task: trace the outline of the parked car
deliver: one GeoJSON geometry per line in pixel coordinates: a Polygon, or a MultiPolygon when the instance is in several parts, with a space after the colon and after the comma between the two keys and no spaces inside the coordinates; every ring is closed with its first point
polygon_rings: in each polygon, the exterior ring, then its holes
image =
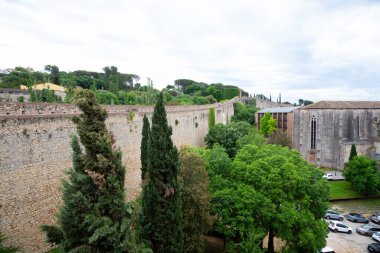
{"type": "Polygon", "coordinates": [[[373,223],[380,224],[380,213],[375,213],[370,217],[372,218],[370,218],[373,223]]]}
{"type": "Polygon", "coordinates": [[[380,243],[373,243],[369,244],[367,248],[369,252],[380,253],[380,243]]]}
{"type": "Polygon", "coordinates": [[[377,232],[373,234],[372,237],[375,241],[380,242],[380,232],[377,232]]]}
{"type": "Polygon", "coordinates": [[[331,210],[327,210],[325,217],[327,219],[333,219],[343,221],[344,217],[345,216],[341,215],[335,211],[331,210]]]}
{"type": "Polygon", "coordinates": [[[352,231],[351,227],[348,226],[343,223],[335,221],[329,221],[329,225],[328,226],[331,231],[338,232],[344,232],[350,234],[352,233],[352,231]]]}
{"type": "Polygon", "coordinates": [[[356,213],[350,213],[345,217],[349,220],[353,222],[368,223],[369,223],[369,220],[361,215],[356,213]]]}
{"type": "Polygon", "coordinates": [[[335,253],[335,251],[330,247],[325,247],[318,252],[320,253],[335,253]]]}
{"type": "Polygon", "coordinates": [[[360,227],[356,228],[357,233],[359,233],[359,234],[367,236],[372,235],[377,232],[380,232],[380,227],[375,227],[371,225],[365,224],[367,225],[363,225],[360,227]]]}
{"type": "Polygon", "coordinates": [[[324,178],[328,180],[333,180],[334,176],[330,173],[326,173],[328,174],[323,175],[323,179],[324,178]]]}

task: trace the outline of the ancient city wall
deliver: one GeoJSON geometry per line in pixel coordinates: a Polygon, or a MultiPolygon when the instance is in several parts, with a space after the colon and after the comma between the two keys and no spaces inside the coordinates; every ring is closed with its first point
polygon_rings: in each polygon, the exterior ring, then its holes
{"type": "MultiPolygon", "coordinates": [[[[60,192],[61,181],[64,176],[64,169],[71,167],[71,158],[70,135],[75,133],[75,127],[71,120],[72,116],[80,114],[79,109],[73,105],[36,103],[0,103],[0,231],[8,236],[7,244],[20,246],[27,252],[43,252],[49,247],[44,241],[44,236],[37,228],[42,224],[49,224],[54,223],[56,214],[62,202],[60,192]]],[[[140,146],[143,114],[151,115],[154,108],[146,106],[106,106],[109,116],[106,123],[116,140],[116,144],[121,150],[123,154],[123,161],[127,168],[126,181],[126,193],[129,200],[135,198],[140,193],[140,146]]],[[[195,106],[166,106],[169,124],[174,128],[172,138],[177,147],[184,145],[203,146],[203,140],[208,131],[208,122],[209,108],[214,106],[216,123],[227,123],[233,114],[233,100],[222,104],[195,106]]]]}

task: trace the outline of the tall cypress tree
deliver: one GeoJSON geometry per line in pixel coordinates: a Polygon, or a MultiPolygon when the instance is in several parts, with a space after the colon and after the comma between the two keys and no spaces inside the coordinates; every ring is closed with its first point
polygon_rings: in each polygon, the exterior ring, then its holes
{"type": "Polygon", "coordinates": [[[147,162],[148,152],[148,144],[150,132],[150,126],[149,121],[146,115],[144,115],[143,121],[142,134],[141,147],[140,145],[141,154],[140,158],[141,162],[141,178],[144,179],[147,171],[147,166],[148,160],[147,162]]]}
{"type": "Polygon", "coordinates": [[[350,152],[349,161],[350,161],[355,157],[357,156],[356,145],[354,144],[352,144],[350,152]]]}
{"type": "Polygon", "coordinates": [[[142,199],[142,212],[140,217],[141,235],[143,241],[148,242],[152,248],[154,252],[177,253],[181,253],[183,249],[182,216],[179,186],[177,181],[178,167],[178,153],[171,139],[172,130],[167,121],[165,109],[163,103],[163,93],[161,92],[159,96],[153,112],[150,140],[148,146],[148,167],[148,182],[144,185],[142,199]]]}
{"type": "Polygon", "coordinates": [[[42,226],[42,230],[47,231],[47,241],[59,244],[67,251],[75,250],[82,252],[133,252],[138,251],[133,235],[130,229],[130,220],[132,208],[125,203],[124,184],[125,173],[120,150],[115,150],[109,133],[106,128],[105,121],[108,113],[97,103],[94,93],[88,90],[82,90],[77,93],[76,103],[83,113],[78,117],[74,118],[78,133],[85,152],[81,150],[77,137],[73,137],[72,143],[73,155],[73,167],[68,172],[69,179],[63,182],[63,204],[58,215],[58,226],[42,226]]]}

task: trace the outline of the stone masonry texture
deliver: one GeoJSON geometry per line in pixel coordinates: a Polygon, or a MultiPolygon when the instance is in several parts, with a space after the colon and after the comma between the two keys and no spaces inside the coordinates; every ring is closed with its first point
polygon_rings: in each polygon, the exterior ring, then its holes
{"type": "MultiPolygon", "coordinates": [[[[76,133],[75,126],[72,121],[72,116],[80,114],[80,110],[71,104],[22,103],[0,103],[0,229],[8,238],[5,245],[21,246],[25,252],[44,252],[49,249],[49,245],[45,243],[45,236],[39,229],[40,224],[55,224],[55,215],[62,203],[60,189],[65,169],[70,168],[72,155],[69,136],[76,133]]],[[[110,114],[106,122],[109,130],[114,136],[116,140],[116,146],[120,148],[123,154],[123,161],[126,167],[126,177],[125,181],[127,200],[135,199],[140,194],[140,148],[142,124],[142,119],[145,113],[150,118],[154,108],[147,106],[104,106],[110,114]]],[[[214,107],[216,123],[228,123],[233,113],[233,100],[219,104],[196,106],[166,106],[168,121],[173,129],[172,139],[179,149],[182,145],[203,146],[204,138],[208,131],[208,116],[210,107],[214,107]]]]}

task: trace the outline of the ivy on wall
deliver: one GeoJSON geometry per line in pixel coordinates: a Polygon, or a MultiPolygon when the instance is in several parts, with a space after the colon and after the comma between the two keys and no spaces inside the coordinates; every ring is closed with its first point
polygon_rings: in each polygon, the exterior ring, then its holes
{"type": "Polygon", "coordinates": [[[210,109],[208,120],[209,129],[210,128],[215,125],[215,108],[210,108],[209,111],[210,109]]]}

